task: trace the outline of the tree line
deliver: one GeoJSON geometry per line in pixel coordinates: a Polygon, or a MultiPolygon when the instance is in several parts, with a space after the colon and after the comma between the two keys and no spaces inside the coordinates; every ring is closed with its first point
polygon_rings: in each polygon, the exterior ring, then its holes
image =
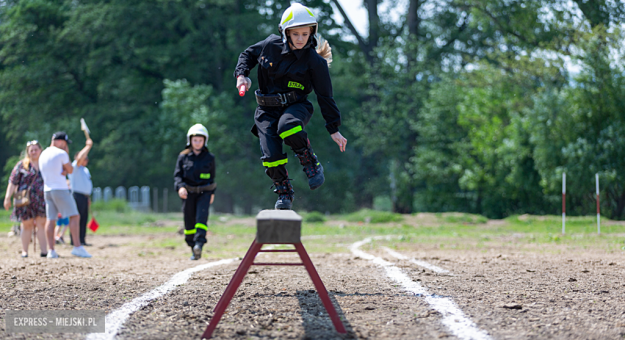
{"type": "MultiPolygon", "coordinates": [[[[602,212],[613,219],[625,218],[625,90],[622,27],[625,5],[616,1],[554,0],[521,1],[507,0],[363,0],[369,25],[365,36],[358,32],[338,1],[300,1],[316,11],[321,34],[333,46],[334,60],[331,69],[335,98],[343,114],[342,133],[349,139],[348,152],[341,154],[326,133],[318,107],[307,129],[328,176],[325,186],[311,193],[294,157],[290,162],[297,206],[307,210],[338,212],[373,206],[377,197],[389,197],[395,212],[436,211],[464,211],[499,218],[518,213],[560,214],[562,173],[567,172],[567,208],[569,215],[594,213],[594,173],[601,175],[602,212]],[[333,18],[343,18],[339,27],[333,18]]],[[[248,213],[271,202],[274,195],[266,185],[257,140],[250,132],[255,104],[251,95],[239,99],[232,74],[239,52],[277,30],[278,20],[291,1],[151,0],[7,0],[0,3],[0,163],[5,165],[5,178],[26,140],[47,140],[53,131],[65,128],[77,143],[82,143],[78,118],[86,118],[95,142],[90,165],[95,186],[140,185],[170,187],[176,155],[185,145],[186,128],[199,121],[210,131],[209,149],[217,156],[218,193],[214,208],[231,213],[236,205],[248,213]]]]}

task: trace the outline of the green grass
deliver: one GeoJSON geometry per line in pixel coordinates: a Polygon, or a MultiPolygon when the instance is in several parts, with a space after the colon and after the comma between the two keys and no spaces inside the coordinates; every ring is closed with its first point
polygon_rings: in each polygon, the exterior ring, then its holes
{"type": "Polygon", "coordinates": [[[181,221],[182,217],[180,213],[174,213],[156,214],[148,212],[143,212],[131,210],[126,201],[122,200],[114,199],[106,203],[102,201],[93,204],[92,209],[93,213],[92,217],[96,218],[100,226],[96,233],[105,235],[134,234],[151,234],[175,232],[179,227],[175,224],[162,222],[175,221],[181,221]]]}
{"type": "Polygon", "coordinates": [[[99,201],[92,204],[91,209],[96,212],[105,211],[114,211],[120,213],[126,213],[131,211],[127,201],[120,199],[111,199],[109,202],[99,201]]]}
{"type": "MultiPolygon", "coordinates": [[[[561,233],[562,229],[562,221],[561,216],[547,215],[549,216],[513,215],[504,220],[509,223],[507,227],[519,232],[538,232],[561,233]]],[[[597,233],[596,216],[584,216],[582,217],[566,217],[566,233],[597,233]]],[[[624,226],[606,226],[605,223],[610,221],[606,218],[602,217],[603,225],[601,229],[602,233],[617,233],[625,231],[624,226]]]]}
{"type": "Polygon", "coordinates": [[[376,223],[381,223],[400,222],[404,219],[401,214],[394,213],[386,211],[380,211],[367,209],[363,209],[346,215],[341,216],[344,220],[351,222],[376,223]]]}
{"type": "MultiPolygon", "coordinates": [[[[179,227],[157,227],[135,226],[102,226],[102,224],[95,234],[102,235],[147,235],[154,234],[175,233],[179,227]]],[[[91,230],[87,232],[91,234],[91,230]]]]}
{"type": "MultiPolygon", "coordinates": [[[[427,223],[421,223],[412,216],[404,216],[387,212],[362,210],[351,214],[326,216],[315,212],[303,214],[304,220],[302,231],[306,246],[310,251],[321,252],[346,251],[346,245],[370,236],[389,235],[395,237],[390,241],[377,240],[373,243],[383,243],[392,247],[403,248],[419,245],[448,249],[490,249],[500,247],[509,247],[523,249],[542,247],[548,251],[552,248],[562,250],[602,249],[611,252],[625,252],[625,224],[611,224],[607,218],[602,218],[602,235],[596,235],[596,217],[568,217],[566,234],[561,235],[561,216],[512,216],[500,221],[489,221],[482,216],[460,213],[431,214],[427,223]],[[551,244],[558,247],[543,247],[551,244]]],[[[183,225],[181,213],[154,214],[133,211],[119,212],[114,209],[96,211],[96,217],[100,225],[97,235],[164,235],[147,241],[141,246],[165,249],[184,247],[183,236],[174,233],[183,225]]],[[[209,229],[219,247],[214,250],[213,256],[229,256],[245,250],[254,238],[255,226],[232,223],[233,219],[242,217],[222,214],[214,214],[210,216],[209,229]]],[[[8,232],[13,223],[9,220],[10,212],[0,211],[0,232],[8,232]]]]}
{"type": "Polygon", "coordinates": [[[303,214],[303,221],[306,223],[314,223],[325,222],[326,218],[322,213],[315,211],[303,214]]]}
{"type": "Polygon", "coordinates": [[[146,213],[135,211],[130,211],[126,213],[121,213],[113,211],[101,211],[95,213],[96,218],[101,225],[121,226],[145,226],[156,222],[161,219],[169,219],[167,215],[162,217],[157,214],[146,213]]]}
{"type": "Polygon", "coordinates": [[[10,216],[12,211],[7,211],[3,209],[1,210],[0,211],[0,233],[8,233],[11,229],[11,228],[15,223],[10,220],[10,216]]]}
{"type": "Polygon", "coordinates": [[[465,213],[436,213],[436,217],[448,223],[471,224],[482,224],[488,222],[488,218],[480,215],[471,214],[465,213]]]}

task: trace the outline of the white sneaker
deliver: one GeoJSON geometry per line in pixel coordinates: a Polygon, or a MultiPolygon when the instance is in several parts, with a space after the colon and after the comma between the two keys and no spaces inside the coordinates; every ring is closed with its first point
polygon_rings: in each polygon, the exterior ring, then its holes
{"type": "Polygon", "coordinates": [[[49,250],[47,254],[47,258],[59,258],[59,257],[55,250],[49,250]]]}
{"type": "Polygon", "coordinates": [[[81,246],[79,247],[74,247],[71,253],[73,255],[79,257],[87,258],[91,258],[92,256],[81,246]]]}

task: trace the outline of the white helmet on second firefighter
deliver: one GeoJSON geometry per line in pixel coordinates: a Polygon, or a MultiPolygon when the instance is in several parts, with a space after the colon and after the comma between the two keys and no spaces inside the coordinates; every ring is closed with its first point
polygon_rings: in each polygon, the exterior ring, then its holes
{"type": "Polygon", "coordinates": [[[207,144],[209,137],[208,131],[204,125],[200,124],[195,124],[188,130],[187,135],[187,146],[191,146],[191,137],[194,136],[201,136],[205,137],[205,146],[207,146],[207,144]]]}
{"type": "Polygon", "coordinates": [[[279,30],[281,34],[283,42],[286,44],[288,40],[287,33],[287,29],[299,27],[312,27],[311,40],[312,45],[314,48],[317,44],[318,23],[314,15],[310,9],[299,3],[295,3],[286,9],[282,16],[279,26],[279,30]]]}

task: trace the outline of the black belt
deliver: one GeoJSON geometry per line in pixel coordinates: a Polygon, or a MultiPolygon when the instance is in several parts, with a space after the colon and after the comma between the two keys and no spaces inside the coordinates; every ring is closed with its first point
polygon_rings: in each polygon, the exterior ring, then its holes
{"type": "Polygon", "coordinates": [[[204,186],[195,186],[197,187],[189,186],[185,186],[186,190],[190,193],[201,193],[203,192],[215,190],[216,186],[216,183],[212,183],[212,184],[204,186]]]}
{"type": "Polygon", "coordinates": [[[280,107],[289,105],[294,103],[299,100],[298,96],[294,90],[290,92],[282,94],[277,94],[265,95],[260,92],[260,90],[256,90],[255,93],[257,103],[261,106],[265,106],[280,107]]]}

